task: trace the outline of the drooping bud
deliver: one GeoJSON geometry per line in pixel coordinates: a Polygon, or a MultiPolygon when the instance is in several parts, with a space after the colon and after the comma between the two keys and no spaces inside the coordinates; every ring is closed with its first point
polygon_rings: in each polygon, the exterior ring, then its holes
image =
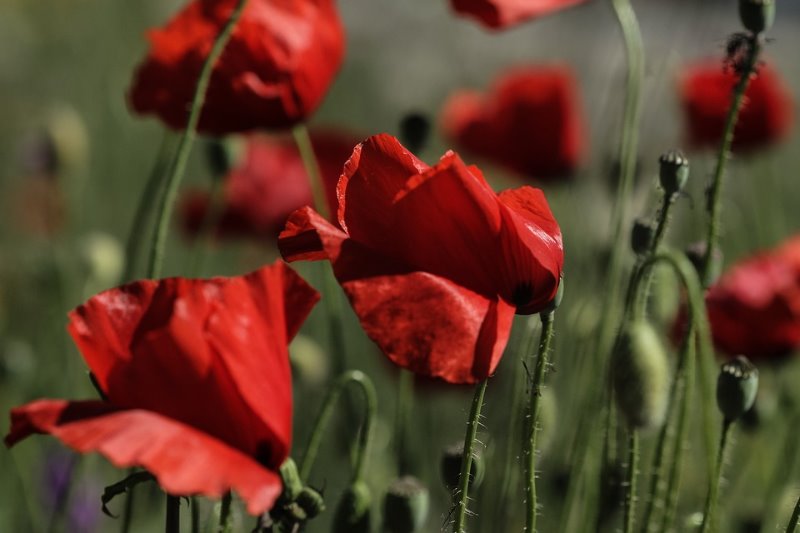
{"type": "Polygon", "coordinates": [[[427,488],[416,478],[412,476],[405,476],[394,481],[389,487],[384,500],[383,515],[383,530],[387,533],[415,533],[421,530],[427,517],[429,509],[429,493],[427,488]]]}
{"type": "Polygon", "coordinates": [[[686,184],[689,174],[689,161],[680,150],[671,150],[661,155],[659,159],[659,181],[666,194],[671,196],[680,192],[686,184]]]}
{"type": "Polygon", "coordinates": [[[616,395],[620,410],[631,427],[645,429],[657,427],[662,424],[667,410],[669,391],[669,365],[666,353],[656,331],[649,323],[643,320],[636,320],[629,323],[622,331],[613,358],[613,376],[616,395]]]}
{"type": "Polygon", "coordinates": [[[407,147],[412,153],[417,153],[423,149],[427,143],[430,130],[430,122],[424,114],[416,112],[412,112],[403,117],[400,123],[400,137],[403,145],[407,147]]]}
{"type": "Polygon", "coordinates": [[[725,363],[721,367],[717,385],[717,400],[718,406],[726,421],[731,422],[739,418],[753,406],[758,388],[758,369],[745,357],[740,355],[734,359],[725,363]]]}
{"type": "Polygon", "coordinates": [[[313,488],[307,486],[302,488],[296,499],[296,504],[304,512],[307,519],[311,519],[317,516],[325,510],[325,505],[324,500],[321,494],[313,488]]]}
{"type": "Polygon", "coordinates": [[[295,461],[291,458],[287,458],[280,467],[280,475],[284,486],[282,496],[286,501],[293,502],[298,498],[303,489],[303,485],[295,461]]]}
{"type": "MultiPolygon", "coordinates": [[[[442,479],[448,490],[452,493],[458,488],[459,484],[462,462],[464,455],[464,450],[463,441],[447,447],[443,452],[440,464],[442,479]]],[[[485,466],[482,455],[479,451],[473,449],[473,454],[470,471],[469,484],[470,490],[474,490],[478,488],[483,479],[485,466]]]]}
{"type": "Polygon", "coordinates": [[[650,220],[642,218],[638,218],[634,223],[631,233],[631,245],[632,249],[638,256],[646,253],[649,251],[655,235],[655,229],[650,220]]]}
{"type": "Polygon", "coordinates": [[[769,29],[774,22],[775,16],[775,0],[739,0],[739,13],[741,21],[744,27],[756,35],[769,29]]]}
{"type": "Polygon", "coordinates": [[[337,507],[332,528],[333,533],[369,533],[371,530],[371,508],[372,498],[371,491],[366,483],[360,481],[356,481],[349,486],[345,491],[342,496],[337,507]]]}

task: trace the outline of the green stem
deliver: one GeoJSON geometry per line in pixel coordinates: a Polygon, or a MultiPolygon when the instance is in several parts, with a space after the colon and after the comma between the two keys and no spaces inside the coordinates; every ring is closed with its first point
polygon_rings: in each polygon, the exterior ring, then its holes
{"type": "MultiPolygon", "coordinates": [[[[135,492],[136,488],[135,485],[129,487],[127,491],[120,529],[121,533],[129,533],[132,521],[135,498],[135,492]]],[[[130,468],[128,471],[128,476],[132,475],[136,472],[136,468],[130,468]]]]}
{"type": "Polygon", "coordinates": [[[328,204],[326,200],[326,187],[316,158],[314,152],[313,147],[308,130],[305,124],[300,124],[293,129],[293,135],[300,155],[310,179],[313,199],[316,209],[324,218],[329,219],[331,214],[328,211],[328,204]]]}
{"type": "Polygon", "coordinates": [[[713,262],[712,258],[718,246],[720,220],[721,216],[721,191],[725,168],[734,136],[735,128],[749,82],[756,69],[762,44],[762,35],[750,35],[749,40],[749,53],[741,69],[739,80],[733,90],[733,98],[726,117],[722,140],[718,151],[715,170],[711,186],[708,192],[708,206],[710,218],[706,240],[706,247],[701,276],[704,286],[710,285],[711,266],[713,262]]]}
{"type": "Polygon", "coordinates": [[[682,468],[683,456],[686,445],[690,409],[692,405],[692,399],[695,377],[695,365],[697,337],[694,325],[690,324],[687,334],[683,341],[676,380],[683,379],[683,386],[676,392],[679,398],[672,398],[670,402],[681,402],[672,458],[666,492],[665,510],[662,521],[662,531],[669,531],[676,516],[682,468]]]}
{"type": "MultiPolygon", "coordinates": [[[[650,246],[648,255],[652,255],[656,253],[662,244],[669,222],[671,208],[677,195],[664,193],[662,200],[662,205],[658,215],[656,228],[653,239],[650,246]]],[[[654,272],[652,268],[643,278],[640,282],[642,287],[634,287],[633,292],[637,294],[636,303],[637,310],[633,312],[643,314],[645,311],[648,303],[654,272]]],[[[631,279],[636,279],[635,274],[631,279]]]]}
{"type": "Polygon", "coordinates": [[[190,500],[190,529],[191,533],[200,533],[200,522],[199,503],[199,499],[193,495],[190,500]]]}
{"type": "Polygon", "coordinates": [[[176,496],[167,495],[166,502],[166,512],[165,533],[180,533],[180,498],[176,496]]]}
{"type": "Polygon", "coordinates": [[[123,282],[129,282],[135,278],[137,263],[144,236],[147,234],[147,225],[152,213],[153,208],[158,200],[161,189],[163,175],[175,148],[176,137],[171,131],[165,131],[162,141],[158,150],[156,158],[145,185],[144,190],[139,201],[127,239],[125,249],[125,268],[122,279],[123,282]]]}
{"type": "Polygon", "coordinates": [[[536,446],[540,408],[541,389],[543,388],[547,365],[547,359],[554,332],[554,312],[541,313],[542,328],[533,379],[529,396],[529,406],[527,414],[527,434],[524,442],[525,474],[526,508],[526,531],[532,533],[536,531],[537,510],[537,500],[535,479],[536,475],[536,446]]]}
{"type": "Polygon", "coordinates": [[[794,533],[796,529],[798,524],[798,520],[800,520],[800,497],[796,504],[786,529],[786,533],[794,533]]]}
{"type": "Polygon", "coordinates": [[[637,428],[630,428],[629,443],[628,476],[626,495],[624,521],[624,533],[633,533],[635,514],[638,471],[639,449],[639,434],[637,428]]]}
{"type": "Polygon", "coordinates": [[[377,413],[377,394],[371,380],[362,371],[352,370],[346,372],[337,378],[329,390],[323,402],[323,406],[317,416],[300,468],[300,476],[303,481],[307,481],[316,458],[324,431],[328,424],[338,399],[348,384],[352,383],[359,386],[364,398],[365,406],[364,421],[360,433],[352,482],[360,481],[363,477],[372,435],[372,429],[377,413]]]}
{"type": "Polygon", "coordinates": [[[413,403],[414,383],[414,374],[409,371],[401,369],[399,375],[398,382],[396,416],[395,421],[395,437],[397,444],[397,449],[398,473],[400,477],[411,473],[411,465],[409,445],[411,441],[409,437],[409,431],[410,417],[413,403]]]}
{"type": "Polygon", "coordinates": [[[232,499],[232,495],[230,491],[227,491],[222,498],[220,511],[218,531],[221,533],[227,533],[230,529],[230,515],[232,499]]]}
{"type": "Polygon", "coordinates": [[[723,422],[715,469],[714,481],[709,486],[709,491],[707,496],[701,529],[701,533],[716,530],[716,510],[720,483],[722,475],[724,457],[730,431],[732,425],[732,421],[726,419],[723,422]]]}
{"type": "Polygon", "coordinates": [[[482,381],[476,388],[473,398],[467,429],[465,436],[462,462],[457,495],[458,500],[456,504],[455,517],[453,528],[453,533],[463,533],[466,531],[465,526],[468,496],[469,483],[474,451],[473,450],[476,437],[479,420],[488,379],[482,381]]]}
{"type": "Polygon", "coordinates": [[[169,222],[177,195],[180,182],[184,173],[196,132],[214,66],[224,50],[248,0],[239,0],[228,21],[215,40],[209,55],[204,63],[197,83],[192,102],[186,128],[181,138],[171,166],[158,207],[156,223],[153,234],[153,240],[148,263],[147,278],[156,278],[160,277],[164,254],[169,222]]]}

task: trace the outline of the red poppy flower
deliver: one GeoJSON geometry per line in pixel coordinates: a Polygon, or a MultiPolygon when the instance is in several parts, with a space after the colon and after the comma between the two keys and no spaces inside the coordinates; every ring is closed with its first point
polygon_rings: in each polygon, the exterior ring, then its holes
{"type": "MultiPolygon", "coordinates": [[[[679,85],[680,97],[685,116],[688,142],[696,148],[708,147],[717,148],[721,141],[727,113],[731,103],[733,89],[738,80],[737,74],[731,69],[724,69],[718,61],[707,61],[690,65],[681,75],[679,85]]],[[[746,91],[744,104],[741,109],[734,133],[733,150],[743,151],[763,147],[786,137],[791,132],[793,109],[791,96],[777,72],[765,64],[759,68],[757,75],[752,78],[746,91]]]]}
{"type": "MultiPolygon", "coordinates": [[[[314,204],[310,181],[303,162],[294,142],[290,139],[253,136],[248,139],[245,153],[242,162],[226,176],[222,210],[214,230],[219,237],[251,236],[257,238],[274,239],[284,226],[289,215],[301,206],[314,204]]],[[[358,141],[351,136],[328,130],[311,133],[312,144],[326,189],[329,212],[336,213],[336,187],[342,168],[358,141]]],[[[184,229],[190,235],[197,234],[208,215],[209,195],[202,191],[191,191],[184,197],[181,210],[184,229]]]]}
{"type": "MultiPolygon", "coordinates": [[[[263,128],[286,128],[304,120],[319,106],[342,62],[344,51],[344,34],[333,0],[298,0],[290,2],[277,2],[270,0],[251,0],[247,5],[212,75],[198,129],[203,132],[217,135],[263,128]]],[[[130,104],[137,113],[155,113],[170,127],[180,129],[186,126],[189,107],[202,66],[217,36],[230,17],[237,0],[193,0],[162,29],[151,30],[148,35],[152,49],[138,70],[129,94],[130,104]]]]}
{"type": "Polygon", "coordinates": [[[504,29],[525,21],[545,16],[557,11],[585,2],[587,0],[451,0],[451,5],[456,12],[475,19],[486,27],[494,29],[504,29]]]}
{"type": "Polygon", "coordinates": [[[177,495],[200,494],[216,498],[232,488],[247,502],[248,511],[254,515],[268,510],[282,489],[277,469],[288,455],[291,439],[292,394],[287,345],[317,300],[318,294],[281,262],[244,276],[198,280],[178,278],[140,281],[99,294],[70,313],[69,330],[108,401],[39,400],[11,410],[12,426],[4,441],[8,447],[34,433],[49,433],[79,452],[98,451],[117,466],[141,466],[152,472],[166,491],[177,495]]]}
{"type": "Polygon", "coordinates": [[[288,261],[330,259],[333,269],[365,331],[394,363],[418,373],[457,383],[472,383],[492,374],[506,344],[514,312],[526,314],[540,311],[554,298],[562,271],[563,255],[561,233],[541,191],[528,186],[495,194],[476,167],[466,166],[456,154],[449,152],[431,168],[402,147],[395,138],[384,134],[369,138],[355,149],[338,184],[338,225],[331,224],[308,207],[295,211],[279,239],[279,248],[288,261]]]}
{"type": "Polygon", "coordinates": [[[583,121],[576,82],[568,66],[523,67],[508,71],[496,80],[488,94],[482,95],[473,91],[459,91],[449,98],[442,114],[442,122],[445,135],[463,148],[523,175],[544,180],[567,176],[573,172],[580,162],[584,150],[583,121]]]}
{"type": "Polygon", "coordinates": [[[778,249],[758,254],[735,265],[707,292],[706,301],[714,342],[719,349],[730,355],[743,354],[751,358],[768,357],[788,354],[800,346],[800,261],[800,238],[796,238],[778,249]]]}

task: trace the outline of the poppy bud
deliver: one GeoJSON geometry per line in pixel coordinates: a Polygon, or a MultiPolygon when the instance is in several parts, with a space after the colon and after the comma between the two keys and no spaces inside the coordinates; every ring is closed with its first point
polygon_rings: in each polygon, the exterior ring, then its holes
{"type": "Polygon", "coordinates": [[[773,24],[775,17],[775,0],[739,0],[739,13],[741,21],[744,27],[755,34],[761,33],[769,29],[773,24]]]}
{"type": "MultiPolygon", "coordinates": [[[[464,451],[463,441],[445,448],[441,460],[441,473],[443,481],[448,490],[452,493],[458,488],[464,451]]],[[[481,453],[474,449],[471,463],[469,484],[470,490],[477,489],[482,481],[485,467],[481,453]]]]}
{"type": "Polygon", "coordinates": [[[406,146],[411,153],[416,153],[425,147],[429,136],[430,128],[430,122],[426,116],[422,113],[412,112],[403,117],[400,123],[400,137],[402,144],[406,146]]]}
{"type": "Polygon", "coordinates": [[[238,157],[238,148],[233,141],[226,139],[212,139],[206,145],[205,155],[214,179],[219,179],[225,177],[234,166],[238,157]]]}
{"type": "Polygon", "coordinates": [[[663,422],[668,402],[669,376],[669,365],[664,348],[655,330],[649,323],[642,320],[637,320],[628,324],[621,333],[614,356],[613,365],[613,373],[615,390],[619,407],[631,427],[643,429],[657,427],[663,422]]]}
{"type": "Polygon", "coordinates": [[[280,467],[280,475],[284,486],[282,496],[286,501],[293,502],[298,498],[303,489],[303,486],[296,464],[292,458],[287,458],[280,467]]]}
{"type": "Polygon", "coordinates": [[[347,488],[338,504],[333,523],[333,533],[369,533],[371,529],[371,516],[370,511],[372,499],[371,492],[367,484],[361,481],[356,481],[347,488]]]}
{"type": "Polygon", "coordinates": [[[659,159],[659,181],[666,194],[670,196],[680,192],[686,184],[689,174],[689,161],[680,150],[671,150],[661,155],[659,159]]]}
{"type": "MultiPolygon", "coordinates": [[[[688,246],[685,251],[687,257],[693,265],[698,273],[698,275],[702,275],[705,259],[706,242],[699,241],[688,246]]],[[[722,269],[723,256],[720,248],[715,248],[709,260],[713,262],[708,271],[708,279],[702,281],[705,286],[713,285],[720,276],[722,269]]]]}
{"type": "Polygon", "coordinates": [[[717,404],[726,421],[731,422],[740,417],[753,406],[758,388],[758,369],[745,357],[740,355],[734,359],[722,364],[717,384],[717,404]]]}
{"type": "Polygon", "coordinates": [[[563,298],[564,288],[564,280],[562,275],[559,281],[558,287],[555,295],[549,304],[542,311],[543,314],[552,313],[559,307],[561,302],[563,298]]]}
{"type": "Polygon", "coordinates": [[[383,530],[388,533],[414,533],[420,530],[424,524],[429,510],[429,493],[427,487],[416,478],[412,476],[405,476],[394,481],[389,487],[384,502],[383,530]]]}
{"type": "Polygon", "coordinates": [[[631,233],[631,246],[633,250],[638,256],[646,253],[650,250],[651,244],[654,239],[655,229],[650,221],[643,218],[639,218],[634,223],[631,233]]]}
{"type": "Polygon", "coordinates": [[[297,497],[296,502],[299,507],[306,515],[307,519],[311,519],[317,516],[325,510],[324,500],[321,494],[316,490],[307,486],[302,488],[297,497]]]}

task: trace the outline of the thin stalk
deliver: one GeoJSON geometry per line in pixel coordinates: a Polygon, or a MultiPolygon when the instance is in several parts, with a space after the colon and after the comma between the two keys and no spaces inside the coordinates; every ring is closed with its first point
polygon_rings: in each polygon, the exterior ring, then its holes
{"type": "Polygon", "coordinates": [[[193,495],[190,500],[190,529],[191,533],[200,533],[200,522],[199,503],[199,499],[193,495]]]}
{"type": "MultiPolygon", "coordinates": [[[[661,531],[670,531],[677,512],[677,508],[684,451],[685,451],[690,410],[692,405],[692,399],[695,377],[695,366],[697,337],[695,328],[692,323],[683,342],[681,353],[680,365],[686,367],[683,371],[684,377],[683,392],[679,400],[675,399],[671,401],[680,401],[680,408],[677,429],[666,492],[665,510],[662,521],[661,531]]],[[[681,371],[679,367],[678,373],[680,378],[681,371]]]]}
{"type": "Polygon", "coordinates": [[[331,214],[328,211],[328,204],[326,200],[326,190],[325,185],[307,128],[303,123],[294,128],[292,132],[299,152],[307,173],[309,177],[315,209],[325,218],[329,219],[331,214]]]}
{"type": "MultiPolygon", "coordinates": [[[[135,485],[128,488],[126,492],[125,504],[123,510],[122,518],[120,528],[121,533],[129,533],[132,521],[134,505],[135,503],[135,492],[136,488],[135,485]]],[[[136,472],[136,468],[130,468],[128,471],[128,476],[132,475],[136,472]]]]}
{"type": "Polygon", "coordinates": [[[186,128],[181,138],[167,178],[157,211],[157,217],[153,235],[152,247],[150,251],[147,273],[147,278],[158,278],[161,273],[169,223],[177,195],[180,182],[185,171],[200,118],[206,94],[214,66],[224,50],[248,0],[239,0],[228,21],[215,40],[209,55],[203,65],[194,93],[186,128]]]}
{"type": "Polygon", "coordinates": [[[166,510],[165,533],[180,533],[180,498],[176,496],[167,495],[166,500],[166,510]]]}
{"type": "Polygon", "coordinates": [[[717,159],[712,183],[708,192],[708,206],[710,218],[706,240],[706,248],[704,260],[702,266],[701,279],[705,287],[711,283],[710,276],[713,255],[717,249],[720,229],[721,209],[721,191],[725,168],[734,136],[735,128],[744,99],[744,95],[757,66],[763,38],[761,35],[750,35],[749,40],[749,53],[741,67],[739,80],[733,90],[733,98],[725,120],[722,140],[717,155],[717,159]]]}
{"type": "Polygon", "coordinates": [[[409,371],[401,369],[399,373],[397,395],[397,402],[395,422],[395,438],[397,442],[397,466],[399,476],[403,476],[411,473],[411,466],[409,430],[410,417],[413,404],[414,382],[414,374],[409,371]]]}
{"type": "MultiPolygon", "coordinates": [[[[671,208],[677,195],[664,193],[662,200],[662,205],[659,211],[656,228],[649,250],[649,255],[653,255],[657,252],[663,241],[669,222],[671,208]]],[[[634,288],[634,292],[638,293],[637,306],[641,308],[646,308],[649,298],[654,272],[652,268],[644,277],[641,288],[634,288]]]]}
{"type": "Polygon", "coordinates": [[[796,504],[786,529],[786,533],[794,533],[797,527],[798,523],[800,519],[800,497],[796,504]]]}
{"type": "Polygon", "coordinates": [[[541,314],[542,327],[533,379],[529,396],[529,406],[527,414],[527,434],[524,442],[525,474],[526,508],[526,531],[532,533],[536,532],[537,510],[538,512],[535,478],[536,478],[536,449],[540,408],[541,389],[544,385],[544,380],[548,363],[547,359],[554,332],[554,312],[546,312],[541,314]]]}
{"type": "Polygon", "coordinates": [[[165,131],[153,165],[135,212],[133,221],[125,244],[125,267],[122,279],[123,282],[129,282],[135,278],[137,263],[149,220],[152,214],[153,209],[157,202],[161,188],[163,175],[173,154],[175,147],[176,136],[171,131],[165,131]]]}
{"type": "Polygon", "coordinates": [[[453,533],[463,533],[466,531],[465,526],[468,497],[469,482],[477,431],[486,388],[488,382],[488,378],[482,381],[476,388],[472,403],[467,429],[465,436],[462,462],[457,495],[458,501],[456,502],[455,517],[453,528],[453,533]]]}
{"type": "Polygon", "coordinates": [[[635,515],[638,472],[639,450],[639,431],[635,428],[630,428],[629,442],[628,474],[624,520],[624,533],[633,533],[635,519],[635,515]]]}
{"type": "Polygon", "coordinates": [[[232,499],[232,495],[230,491],[227,491],[222,498],[220,511],[218,531],[221,533],[226,533],[230,531],[230,515],[232,499]]]}
{"type": "Polygon", "coordinates": [[[364,421],[360,432],[352,482],[361,480],[363,476],[372,436],[372,429],[377,413],[377,394],[371,380],[363,372],[356,370],[346,372],[336,379],[324,399],[322,408],[318,414],[300,467],[300,476],[303,481],[307,481],[317,456],[324,431],[329,422],[338,399],[348,384],[352,383],[358,386],[363,394],[365,405],[364,421]]]}
{"type": "Polygon", "coordinates": [[[733,421],[725,419],[723,422],[715,470],[714,482],[710,484],[705,506],[701,528],[701,533],[705,533],[716,530],[716,510],[720,484],[722,475],[724,457],[728,441],[728,437],[733,421]]]}

